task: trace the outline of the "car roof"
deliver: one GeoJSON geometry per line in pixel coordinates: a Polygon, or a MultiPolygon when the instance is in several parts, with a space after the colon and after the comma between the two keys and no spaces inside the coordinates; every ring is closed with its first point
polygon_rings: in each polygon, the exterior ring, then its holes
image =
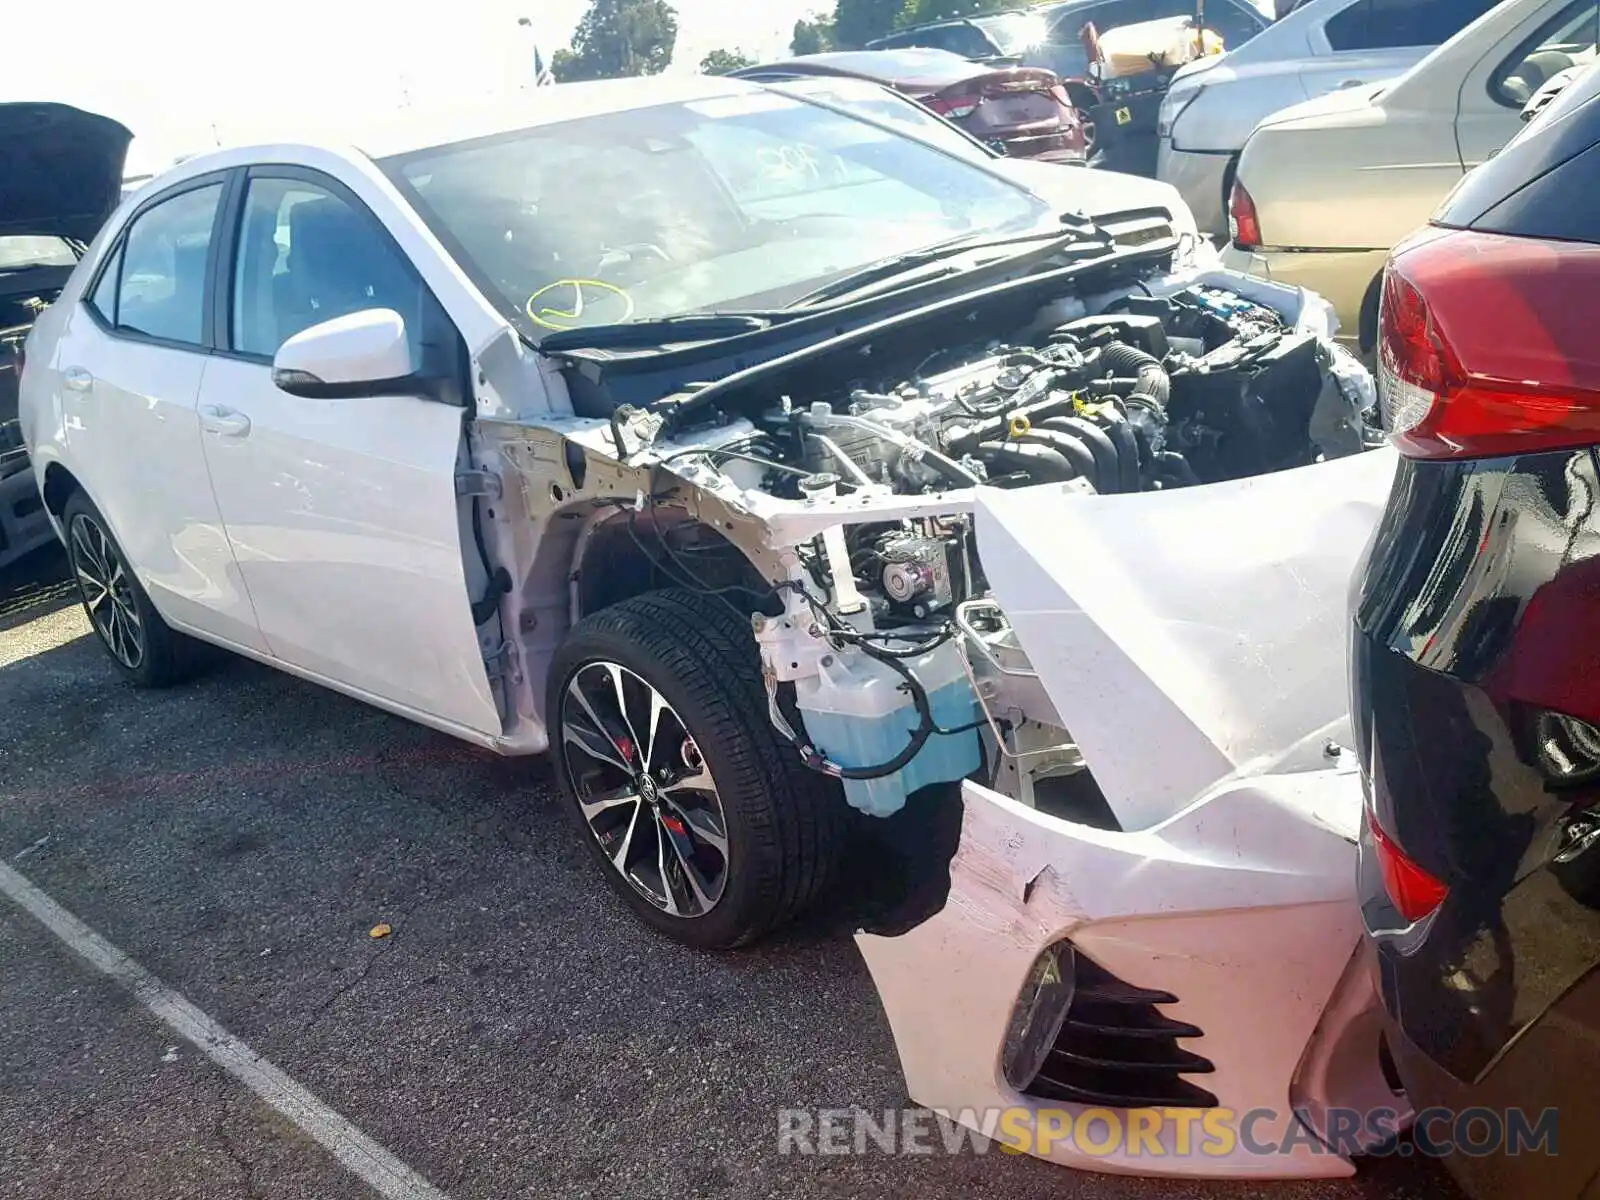
{"type": "Polygon", "coordinates": [[[757,75],[773,71],[789,70],[840,73],[881,80],[914,81],[935,86],[993,73],[994,67],[978,63],[947,50],[918,47],[893,49],[827,52],[797,57],[748,69],[740,74],[757,75]]]}

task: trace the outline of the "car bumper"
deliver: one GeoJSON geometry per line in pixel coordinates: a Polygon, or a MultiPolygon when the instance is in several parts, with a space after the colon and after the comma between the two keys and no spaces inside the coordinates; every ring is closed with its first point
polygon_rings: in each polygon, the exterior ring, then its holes
{"type": "MultiPolygon", "coordinates": [[[[1018,1149],[1067,1166],[1119,1174],[1273,1178],[1335,1177],[1351,1174],[1352,1164],[1295,1123],[1298,1108],[1314,1129],[1332,1108],[1394,1104],[1379,1064],[1380,1019],[1368,969],[1357,961],[1361,920],[1354,902],[1355,832],[1361,804],[1358,775],[1347,768],[1226,784],[1166,823],[1140,833],[1111,832],[1055,818],[968,781],[959,848],[950,864],[948,897],[940,912],[900,936],[858,935],[857,941],[886,1007],[911,1099],[1018,1149]],[[1209,1061],[1215,1070],[1173,1073],[1216,1097],[1215,1137],[1184,1137],[1180,1122],[1161,1120],[1152,1106],[1064,1100],[1076,1081],[1114,1079],[1133,1092],[1162,1085],[1147,1063],[1084,1075],[1076,1064],[1084,1021],[1072,1007],[1040,1081],[1013,1088],[1002,1065],[1014,1010],[1040,954],[1066,940],[1081,959],[1133,988],[1171,993],[1159,1017],[1196,1027],[1202,1036],[1182,1035],[1182,1048],[1209,1061]],[[1082,1132],[1087,1113],[1103,1121],[1088,1140],[1059,1136],[1062,1128],[1082,1132]],[[1140,1120],[1150,1132],[1144,1139],[1131,1135],[1140,1120]]],[[[1119,1042],[1114,1034],[1097,1044],[1103,1057],[1119,1042]]]]}
{"type": "Polygon", "coordinates": [[[1382,274],[1388,253],[1380,250],[1341,251],[1269,250],[1245,251],[1229,245],[1222,252],[1223,265],[1227,268],[1288,285],[1301,287],[1320,295],[1332,305],[1339,319],[1339,341],[1358,349],[1361,339],[1361,318],[1362,308],[1373,282],[1382,274]]]}
{"type": "Polygon", "coordinates": [[[1157,179],[1176,188],[1190,208],[1201,232],[1214,235],[1223,240],[1229,236],[1229,223],[1225,187],[1229,166],[1235,155],[1225,152],[1204,153],[1174,149],[1170,138],[1162,138],[1158,152],[1157,179]]]}

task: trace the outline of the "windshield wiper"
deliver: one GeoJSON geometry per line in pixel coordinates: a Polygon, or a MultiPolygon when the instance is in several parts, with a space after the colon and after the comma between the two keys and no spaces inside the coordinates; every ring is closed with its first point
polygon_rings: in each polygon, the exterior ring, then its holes
{"type": "Polygon", "coordinates": [[[720,313],[693,313],[635,321],[581,327],[551,332],[539,339],[540,348],[547,351],[639,347],[647,347],[669,342],[711,341],[767,329],[774,323],[771,317],[749,313],[724,312],[720,313]]]}
{"type": "Polygon", "coordinates": [[[877,261],[845,275],[792,301],[786,308],[792,310],[809,308],[860,290],[873,283],[931,263],[973,251],[1047,241],[1040,253],[1047,254],[1066,247],[1085,238],[1083,228],[1074,228],[1065,233],[1054,230],[1019,234],[983,236],[970,234],[877,261]]]}

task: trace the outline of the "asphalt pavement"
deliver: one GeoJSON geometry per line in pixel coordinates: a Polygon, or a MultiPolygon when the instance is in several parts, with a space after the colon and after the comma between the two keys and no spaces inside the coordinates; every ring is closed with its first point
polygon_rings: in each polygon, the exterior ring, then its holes
{"type": "MultiPolygon", "coordinates": [[[[888,1025],[841,915],[827,912],[758,949],[716,957],[669,944],[636,924],[594,871],[540,761],[505,761],[256,664],[226,659],[196,682],[165,693],[139,693],[121,683],[75,604],[54,550],[0,575],[0,860],[326,1106],[451,1200],[515,1197],[952,1197],[1159,1200],[1182,1197],[1301,1200],[1435,1200],[1453,1194],[1435,1166],[1408,1159],[1370,1164],[1353,1180],[1318,1184],[1161,1182],[1074,1173],[1008,1154],[799,1156],[778,1154],[779,1110],[859,1107],[873,1113],[907,1104],[888,1025]]],[[[0,1197],[332,1199],[376,1194],[314,1137],[158,1019],[134,992],[97,970],[13,899],[0,894],[0,1197]]]]}

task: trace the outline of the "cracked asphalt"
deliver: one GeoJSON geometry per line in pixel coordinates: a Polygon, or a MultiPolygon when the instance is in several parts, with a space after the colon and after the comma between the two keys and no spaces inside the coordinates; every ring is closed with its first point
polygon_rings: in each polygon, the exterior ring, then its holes
{"type": "MultiPolygon", "coordinates": [[[[859,1107],[876,1112],[906,1104],[891,1037],[869,978],[840,918],[825,914],[762,948],[724,957],[695,953],[650,935],[630,918],[588,864],[541,761],[506,762],[258,665],[227,659],[197,682],[166,693],[137,693],[120,683],[69,595],[59,554],[51,550],[0,575],[0,858],[456,1200],[514,1197],[938,1197],[1277,1198],[1284,1200],[1438,1200],[1453,1193],[1435,1166],[1398,1158],[1369,1166],[1354,1180],[1320,1184],[1171,1183],[1082,1175],[1013,1155],[805,1157],[777,1154],[778,1109],[859,1107]]],[[[320,1147],[81,960],[19,906],[0,898],[0,1197],[333,1199],[373,1194],[320,1147]]]]}

